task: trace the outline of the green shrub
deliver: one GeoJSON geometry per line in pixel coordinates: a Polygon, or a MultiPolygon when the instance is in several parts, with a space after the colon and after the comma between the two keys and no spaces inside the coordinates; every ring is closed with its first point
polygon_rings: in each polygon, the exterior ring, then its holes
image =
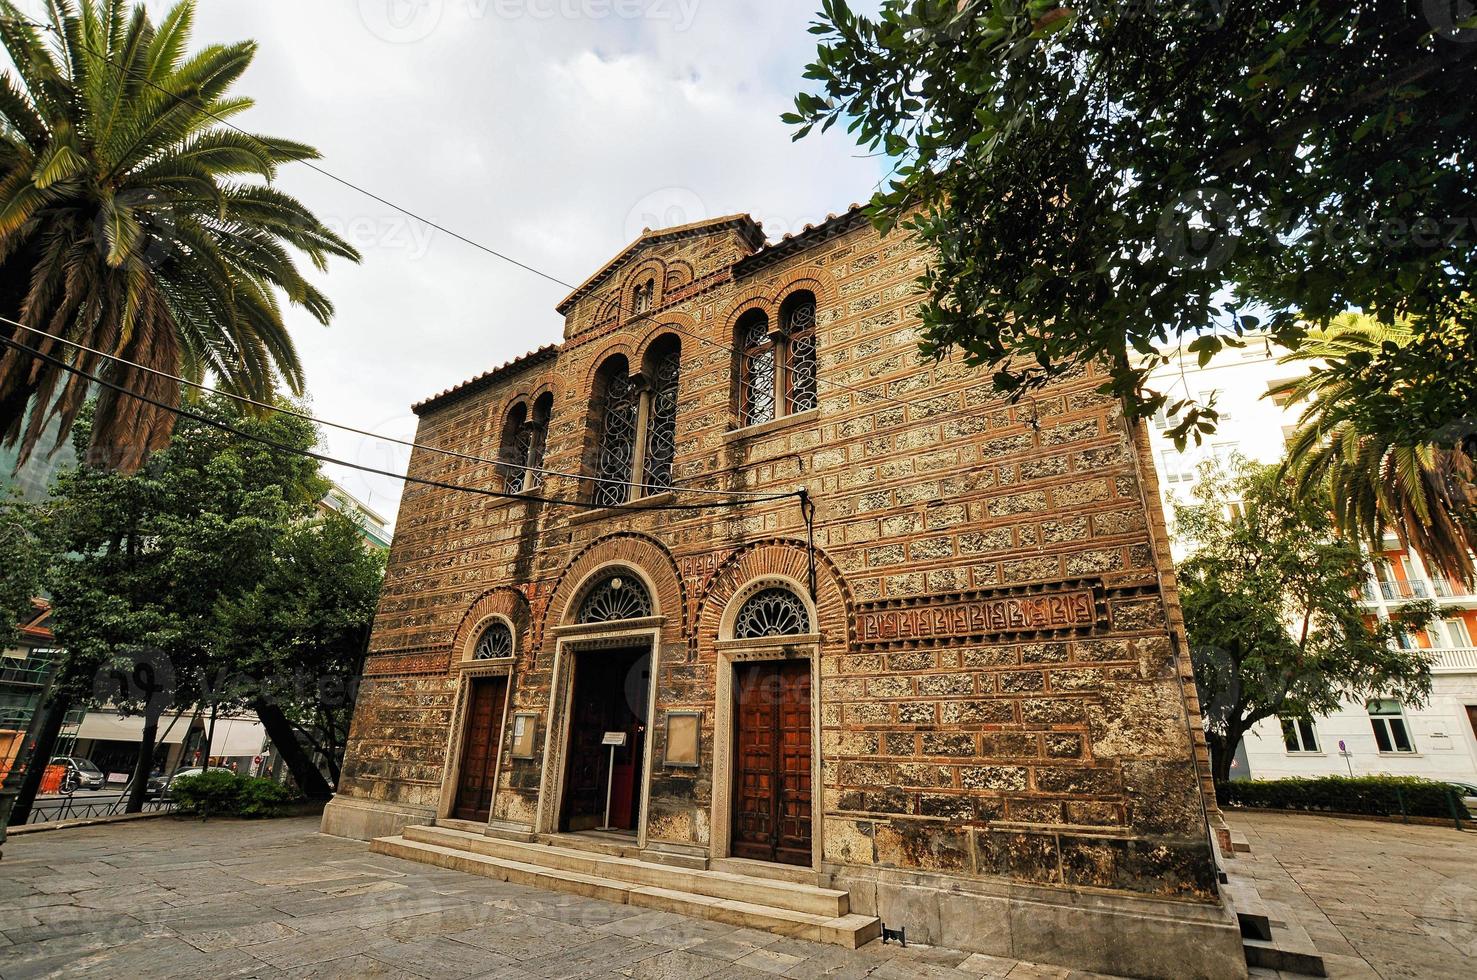
{"type": "Polygon", "coordinates": [[[219,770],[209,769],[197,775],[177,777],[169,784],[169,796],[175,801],[178,812],[208,816],[214,814],[234,814],[239,804],[240,781],[236,774],[219,770]]]}
{"type": "Polygon", "coordinates": [[[248,818],[265,818],[279,816],[295,798],[292,792],[274,780],[214,770],[197,775],[177,778],[170,786],[170,795],[177,805],[177,812],[205,817],[213,815],[230,815],[248,818]]]}
{"type": "Polygon", "coordinates": [[[294,799],[294,794],[285,786],[271,779],[258,777],[238,777],[241,781],[238,814],[246,818],[267,818],[279,816],[294,799]]]}
{"type": "Polygon", "coordinates": [[[1444,783],[1412,777],[1380,776],[1324,776],[1315,778],[1239,781],[1217,784],[1219,802],[1226,806],[1399,817],[1403,815],[1444,818],[1471,818],[1458,792],[1444,783]]]}

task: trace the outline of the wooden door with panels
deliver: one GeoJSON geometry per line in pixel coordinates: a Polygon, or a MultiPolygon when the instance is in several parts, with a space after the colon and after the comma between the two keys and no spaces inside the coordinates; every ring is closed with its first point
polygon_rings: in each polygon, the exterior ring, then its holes
{"type": "Polygon", "coordinates": [[[453,815],[459,819],[485,821],[489,818],[495,787],[495,777],[508,684],[508,677],[474,678],[469,692],[465,731],[453,815]]]}
{"type": "Polygon", "coordinates": [[[731,853],[735,857],[803,866],[812,865],[811,677],[809,660],[750,662],[734,666],[734,734],[731,853]]]}

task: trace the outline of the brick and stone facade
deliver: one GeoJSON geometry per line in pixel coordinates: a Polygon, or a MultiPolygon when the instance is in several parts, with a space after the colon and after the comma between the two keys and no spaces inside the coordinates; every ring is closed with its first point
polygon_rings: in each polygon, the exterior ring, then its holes
{"type": "MultiPolygon", "coordinates": [[[[503,729],[489,833],[555,833],[570,650],[600,645],[602,628],[573,624],[574,606],[601,569],[629,569],[648,587],[655,610],[619,633],[652,644],[652,722],[639,844],[655,860],[716,861],[728,856],[733,664],[749,658],[802,658],[813,664],[814,870],[917,941],[1151,974],[1134,956],[1181,956],[1191,976],[1212,950],[1239,949],[1217,898],[1210,828],[1217,818],[1147,441],[1087,368],[1014,406],[996,396],[985,373],[956,359],[920,360],[914,282],[925,256],[906,236],[880,237],[855,210],[772,246],[745,215],[645,234],[561,304],[566,339],[420,404],[418,443],[475,457],[505,459],[509,413],[546,406],[544,468],[589,475],[597,465],[602,368],[614,354],[637,376],[660,345],[681,344],[673,478],[681,487],[606,510],[560,505],[591,500],[591,483],[549,474],[536,492],[556,503],[500,500],[438,487],[407,485],[338,796],[324,818],[327,832],[369,837],[449,814],[469,677],[490,671],[508,676],[507,718],[535,716],[532,758],[514,757],[512,724],[503,729]],[[800,289],[816,297],[817,407],[742,427],[737,324],[752,309],[779,323],[782,304],[800,289]],[[749,646],[727,633],[735,604],[766,583],[796,590],[814,614],[814,635],[749,646]],[[698,712],[701,735],[696,768],[663,765],[666,715],[698,712]],[[516,653],[505,665],[468,664],[471,645],[494,616],[513,627],[516,653]],[[812,528],[797,497],[769,502],[693,495],[689,489],[788,494],[803,486],[815,508],[812,528]],[[1155,948],[1120,960],[1083,959],[1068,946],[1110,941],[1155,948]],[[721,502],[701,511],[663,506],[721,502]]],[[[411,476],[502,491],[507,473],[496,464],[416,450],[411,476]]]]}

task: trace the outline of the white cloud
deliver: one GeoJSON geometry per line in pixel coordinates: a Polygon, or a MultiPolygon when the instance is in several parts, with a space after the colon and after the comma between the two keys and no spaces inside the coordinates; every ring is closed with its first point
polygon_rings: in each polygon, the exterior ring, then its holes
{"type": "MultiPolygon", "coordinates": [[[[324,152],[327,170],[568,282],[580,282],[652,221],[663,224],[740,211],[752,212],[775,238],[868,196],[882,172],[839,132],[794,143],[777,116],[788,108],[815,43],[806,30],[812,4],[793,0],[247,0],[210,0],[201,4],[195,43],[255,38],[261,54],[238,88],[258,101],[244,125],[313,143],[324,152]]],[[[339,313],[327,331],[299,312],[292,315],[317,414],[406,438],[414,430],[409,405],[560,336],[563,324],[553,308],[566,290],[423,226],[320,175],[296,167],[280,183],[353,239],[366,255],[361,267],[336,262],[323,282],[339,313]]],[[[333,454],[389,469],[403,467],[407,454],[332,431],[326,437],[333,454]]],[[[400,484],[340,470],[330,474],[393,518],[400,484]]]]}

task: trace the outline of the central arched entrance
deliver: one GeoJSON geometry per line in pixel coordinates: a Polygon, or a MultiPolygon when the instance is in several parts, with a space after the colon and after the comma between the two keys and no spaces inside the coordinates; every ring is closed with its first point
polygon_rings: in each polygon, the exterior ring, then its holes
{"type": "Polygon", "coordinates": [[[629,567],[618,566],[601,569],[582,586],[573,607],[573,622],[561,628],[555,671],[556,690],[565,694],[554,735],[563,755],[553,769],[558,778],[557,808],[546,814],[547,830],[564,833],[601,832],[638,838],[643,824],[650,750],[655,646],[659,623],[649,584],[629,567]]]}

